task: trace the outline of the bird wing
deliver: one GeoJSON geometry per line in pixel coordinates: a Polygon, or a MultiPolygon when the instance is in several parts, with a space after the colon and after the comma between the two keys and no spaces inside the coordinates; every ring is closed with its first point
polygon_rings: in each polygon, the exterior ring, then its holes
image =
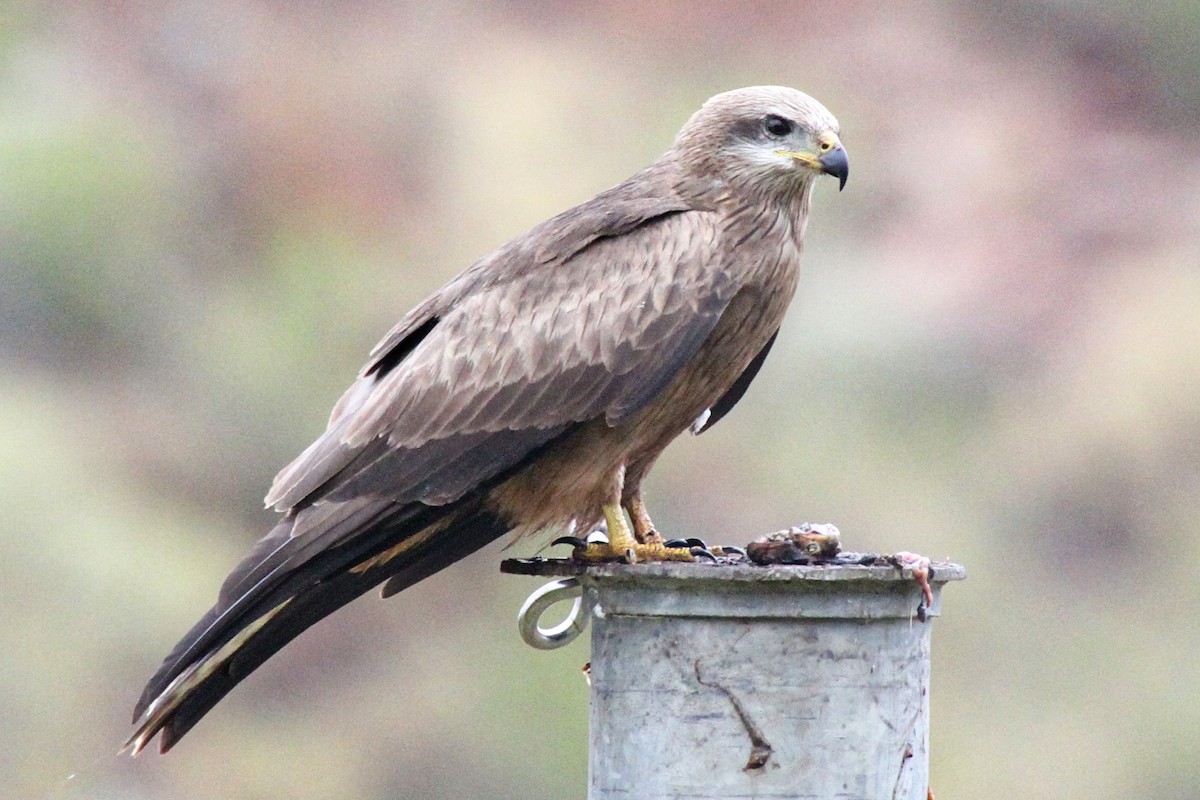
{"type": "Polygon", "coordinates": [[[727,415],[741,399],[762,367],[777,336],[778,331],[776,331],[745,369],[731,387],[707,412],[707,416],[693,429],[696,435],[705,432],[727,415]]]}
{"type": "Polygon", "coordinates": [[[493,482],[571,426],[603,415],[615,425],[647,404],[694,354],[737,290],[728,273],[713,264],[718,230],[712,213],[671,198],[625,202],[610,193],[547,222],[475,265],[407,315],[374,351],[360,375],[336,405],[325,433],[278,476],[266,500],[288,514],[225,579],[217,604],[177,646],[148,685],[136,710],[139,716],[154,704],[154,721],[145,723],[138,738],[157,728],[173,706],[155,701],[160,696],[182,697],[209,673],[182,677],[241,641],[239,631],[282,604],[314,582],[327,582],[348,569],[370,583],[389,576],[371,566],[391,558],[389,547],[408,548],[408,539],[433,530],[454,501],[493,482]]]}
{"type": "Polygon", "coordinates": [[[476,265],[408,315],[377,347],[370,362],[339,402],[324,434],[278,475],[266,501],[281,511],[322,500],[341,501],[367,496],[434,505],[448,503],[514,465],[572,425],[603,415],[615,425],[647,404],[693,355],[714,326],[737,288],[728,272],[714,267],[718,230],[712,212],[693,208],[675,198],[622,200],[609,194],[554,218],[476,265]]]}

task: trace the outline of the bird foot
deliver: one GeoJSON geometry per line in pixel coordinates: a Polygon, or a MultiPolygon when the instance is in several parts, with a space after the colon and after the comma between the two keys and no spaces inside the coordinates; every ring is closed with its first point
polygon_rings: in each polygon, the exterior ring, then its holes
{"type": "Polygon", "coordinates": [[[715,556],[705,548],[687,545],[673,546],[664,543],[612,542],[589,537],[588,541],[575,537],[561,537],[554,541],[552,545],[569,544],[574,548],[572,559],[578,563],[596,564],[617,562],[622,563],[640,563],[670,561],[694,561],[701,557],[715,560],[715,556]]]}
{"type": "Polygon", "coordinates": [[[693,561],[697,559],[698,552],[707,553],[703,548],[681,547],[669,547],[661,543],[644,543],[632,542],[625,546],[614,546],[610,543],[592,543],[583,548],[577,548],[571,557],[578,562],[589,563],[621,562],[626,563],[640,563],[670,561],[693,561]]]}

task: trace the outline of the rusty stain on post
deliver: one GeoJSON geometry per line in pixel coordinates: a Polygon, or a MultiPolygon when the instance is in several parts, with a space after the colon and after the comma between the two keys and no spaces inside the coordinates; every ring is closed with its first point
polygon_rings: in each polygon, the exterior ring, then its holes
{"type": "MultiPolygon", "coordinates": [[[[926,800],[928,793],[930,652],[930,623],[915,618],[923,593],[908,569],[860,565],[761,566],[675,563],[578,567],[565,562],[541,561],[504,569],[528,574],[577,576],[592,615],[589,799],[594,800],[678,800],[762,797],[814,800],[926,800]]],[[[943,584],[966,576],[958,564],[933,563],[928,619],[939,616],[943,584]]]]}

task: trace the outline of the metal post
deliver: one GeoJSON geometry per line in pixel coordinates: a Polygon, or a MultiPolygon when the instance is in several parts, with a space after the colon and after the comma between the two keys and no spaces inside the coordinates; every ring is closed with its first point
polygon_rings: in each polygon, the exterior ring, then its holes
{"type": "MultiPolygon", "coordinates": [[[[930,625],[916,619],[923,592],[906,569],[854,565],[770,566],[669,563],[521,569],[527,573],[576,575],[592,617],[589,800],[678,800],[684,798],[789,798],[855,800],[926,800],[928,794],[930,625]]],[[[940,591],[945,582],[966,577],[961,565],[937,563],[932,573],[933,602],[924,616],[940,613],[940,591]]]]}

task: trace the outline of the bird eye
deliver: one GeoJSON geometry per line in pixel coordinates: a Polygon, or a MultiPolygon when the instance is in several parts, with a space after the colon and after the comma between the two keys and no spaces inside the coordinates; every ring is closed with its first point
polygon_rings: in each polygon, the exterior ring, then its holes
{"type": "Polygon", "coordinates": [[[765,118],[763,125],[767,133],[776,137],[782,137],[786,136],[792,132],[793,127],[791,122],[784,118],[776,115],[771,115],[765,118]]]}

